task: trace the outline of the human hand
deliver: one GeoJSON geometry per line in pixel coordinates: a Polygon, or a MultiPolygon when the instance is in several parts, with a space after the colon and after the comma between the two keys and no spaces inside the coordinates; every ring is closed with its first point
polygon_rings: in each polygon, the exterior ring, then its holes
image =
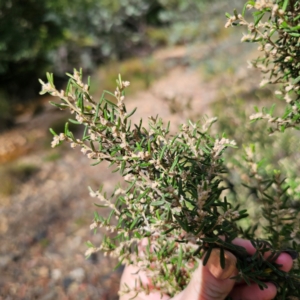
{"type": "MultiPolygon", "coordinates": [[[[274,298],[277,292],[276,287],[273,283],[266,283],[267,289],[261,290],[255,282],[249,286],[245,283],[238,283],[230,278],[237,274],[236,264],[237,258],[230,252],[225,250],[225,267],[223,270],[220,265],[220,250],[216,248],[212,252],[208,261],[204,267],[201,261],[195,271],[188,286],[179,294],[172,298],[165,295],[161,296],[161,293],[154,291],[147,295],[143,292],[139,293],[138,297],[134,298],[137,300],[224,300],[227,296],[231,296],[233,300],[270,300],[274,298]]],[[[144,284],[148,284],[149,280],[145,274],[137,273],[138,268],[131,265],[126,267],[122,276],[121,285],[126,283],[128,287],[133,289],[136,281],[139,277],[144,284]]],[[[281,270],[287,272],[292,268],[293,262],[291,256],[286,253],[281,253],[275,262],[281,266],[281,270]]],[[[250,241],[241,239],[235,239],[233,243],[246,249],[249,255],[253,255],[256,251],[250,241]]],[[[134,296],[134,294],[126,294],[120,297],[120,300],[128,300],[134,296]]]]}

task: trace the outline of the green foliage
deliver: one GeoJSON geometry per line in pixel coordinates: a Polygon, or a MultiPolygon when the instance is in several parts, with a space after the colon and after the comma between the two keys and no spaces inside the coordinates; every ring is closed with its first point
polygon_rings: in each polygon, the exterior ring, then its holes
{"type": "Polygon", "coordinates": [[[244,34],[242,41],[255,43],[259,44],[258,50],[262,52],[262,56],[252,61],[251,66],[259,69],[264,74],[261,86],[268,84],[273,84],[277,90],[275,92],[278,98],[286,102],[286,106],[280,117],[273,115],[273,108],[268,109],[264,108],[262,112],[258,112],[252,116],[252,120],[266,119],[271,125],[268,132],[280,131],[283,132],[287,128],[294,128],[299,129],[300,117],[300,93],[299,58],[299,47],[300,27],[299,23],[300,1],[290,0],[276,1],[276,4],[271,1],[248,1],[242,14],[227,15],[228,19],[226,26],[235,25],[246,26],[248,30],[248,34],[244,34]],[[253,13],[253,21],[248,22],[244,15],[246,9],[256,9],[253,13]]]}
{"type": "Polygon", "coordinates": [[[1,107],[8,104],[8,109],[4,108],[6,113],[0,113],[0,122],[12,121],[13,111],[12,107],[17,102],[24,102],[35,97],[38,90],[38,84],[35,78],[41,77],[49,67],[55,71],[56,75],[60,76],[75,66],[81,66],[86,70],[90,71],[98,64],[112,57],[120,59],[132,55],[132,50],[147,46],[145,31],[146,24],[159,22],[157,16],[160,6],[156,1],[136,0],[111,1],[103,0],[76,0],[72,1],[66,0],[61,1],[53,0],[46,1],[28,0],[25,6],[22,0],[10,0],[0,2],[0,93],[4,95],[0,99],[1,107]]]}
{"type": "Polygon", "coordinates": [[[49,5],[47,1],[38,1],[32,0],[23,5],[22,1],[14,0],[1,2],[0,7],[1,14],[0,17],[0,36],[1,34],[0,51],[1,58],[0,65],[0,74],[2,80],[14,77],[22,73],[29,72],[36,68],[35,63],[45,63],[46,59],[46,53],[51,50],[57,47],[63,38],[62,20],[57,5],[49,5]],[[12,66],[18,64],[18,69],[12,66]]]}
{"type": "Polygon", "coordinates": [[[200,35],[202,40],[219,33],[219,26],[215,24],[204,31],[198,24],[200,19],[207,23],[211,13],[221,13],[226,1],[222,1],[217,5],[213,5],[208,1],[203,1],[125,0],[110,1],[106,0],[49,0],[45,1],[29,0],[24,6],[22,0],[10,0],[0,2],[0,81],[1,107],[6,106],[0,113],[0,122],[8,125],[13,122],[15,103],[34,99],[38,90],[38,85],[35,79],[43,76],[46,69],[50,69],[56,75],[58,88],[64,84],[64,73],[71,70],[75,67],[81,67],[86,72],[92,72],[97,65],[110,60],[120,60],[142,53],[148,52],[155,47],[166,44],[181,44],[198,40],[200,35]]]}
{"type": "Polygon", "coordinates": [[[50,63],[63,73],[73,64],[83,65],[85,69],[90,68],[93,63],[113,54],[119,57],[127,53],[129,48],[140,42],[142,34],[138,32],[147,20],[147,16],[157,4],[148,5],[146,1],[91,1],[87,0],[83,1],[76,0],[72,1],[45,1],[29,0],[25,6],[20,0],[11,0],[0,3],[0,32],[1,36],[0,51],[1,58],[0,67],[0,78],[7,81],[11,79],[34,71],[39,73],[50,63]],[[97,52],[92,54],[92,49],[97,52]]]}

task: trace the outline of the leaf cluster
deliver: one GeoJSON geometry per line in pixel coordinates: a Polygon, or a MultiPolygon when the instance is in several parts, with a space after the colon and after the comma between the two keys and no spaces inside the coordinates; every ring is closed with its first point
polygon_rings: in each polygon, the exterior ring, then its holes
{"type": "Polygon", "coordinates": [[[299,20],[300,2],[295,0],[280,0],[276,1],[247,1],[241,15],[235,11],[233,16],[227,14],[228,21],[226,27],[233,25],[237,25],[247,27],[248,33],[243,36],[242,41],[254,43],[258,44],[258,49],[263,54],[251,62],[249,66],[259,69],[263,74],[263,79],[260,85],[273,84],[275,87],[275,95],[286,103],[285,109],[281,116],[274,116],[274,105],[269,109],[263,108],[261,112],[257,111],[252,117],[253,120],[266,119],[270,123],[269,132],[282,131],[288,128],[294,128],[299,129],[300,115],[300,96],[299,85],[300,81],[299,70],[299,48],[300,26],[299,20]],[[245,17],[245,13],[247,9],[256,11],[252,12],[253,20],[247,21],[245,17]]]}

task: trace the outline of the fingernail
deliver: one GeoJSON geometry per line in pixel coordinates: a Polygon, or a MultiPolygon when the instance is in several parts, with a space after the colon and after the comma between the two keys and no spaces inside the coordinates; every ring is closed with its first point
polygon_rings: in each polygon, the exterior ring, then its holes
{"type": "Polygon", "coordinates": [[[225,260],[225,267],[223,270],[220,264],[220,249],[214,248],[216,249],[213,249],[206,265],[212,275],[217,279],[224,280],[229,278],[232,277],[236,269],[236,264],[237,260],[236,258],[231,252],[227,251],[224,252],[225,260]]]}
{"type": "Polygon", "coordinates": [[[299,257],[299,253],[296,251],[292,249],[286,249],[281,252],[286,253],[290,255],[293,260],[297,259],[299,257]]]}

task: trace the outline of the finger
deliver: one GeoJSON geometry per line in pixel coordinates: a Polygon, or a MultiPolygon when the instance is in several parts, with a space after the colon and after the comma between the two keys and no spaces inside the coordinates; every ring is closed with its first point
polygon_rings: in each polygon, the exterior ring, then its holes
{"type": "Polygon", "coordinates": [[[234,244],[238,246],[244,247],[248,253],[250,255],[254,255],[256,251],[255,247],[252,244],[249,240],[247,240],[239,238],[235,238],[232,242],[234,244]]]}
{"type": "Polygon", "coordinates": [[[178,295],[175,299],[186,300],[184,299],[195,300],[223,300],[229,293],[232,289],[236,281],[229,279],[237,273],[236,266],[236,258],[230,251],[225,251],[225,267],[226,268],[222,269],[220,263],[220,249],[213,249],[211,253],[208,261],[205,267],[200,260],[198,269],[194,273],[189,284],[185,290],[178,295]]]}
{"type": "MultiPolygon", "coordinates": [[[[278,269],[280,269],[286,272],[290,271],[293,265],[293,261],[292,257],[289,254],[282,252],[276,260],[275,262],[280,265],[282,266],[278,269]]],[[[250,255],[254,255],[256,251],[256,250],[252,244],[249,240],[245,240],[240,238],[235,238],[232,243],[238,246],[244,247],[249,254],[250,255]]],[[[271,252],[267,251],[264,255],[264,256],[266,259],[269,255],[270,257],[271,252]]]]}
{"type": "Polygon", "coordinates": [[[281,265],[280,269],[286,272],[288,272],[292,269],[293,265],[293,261],[291,256],[289,254],[282,252],[278,258],[277,257],[276,263],[280,265],[281,265]]]}
{"type": "Polygon", "coordinates": [[[262,290],[261,290],[257,284],[253,284],[249,286],[247,285],[239,285],[234,288],[230,294],[233,300],[241,300],[239,299],[248,300],[269,300],[273,299],[276,295],[277,294],[277,290],[274,284],[270,283],[265,284],[269,287],[262,290]]]}

